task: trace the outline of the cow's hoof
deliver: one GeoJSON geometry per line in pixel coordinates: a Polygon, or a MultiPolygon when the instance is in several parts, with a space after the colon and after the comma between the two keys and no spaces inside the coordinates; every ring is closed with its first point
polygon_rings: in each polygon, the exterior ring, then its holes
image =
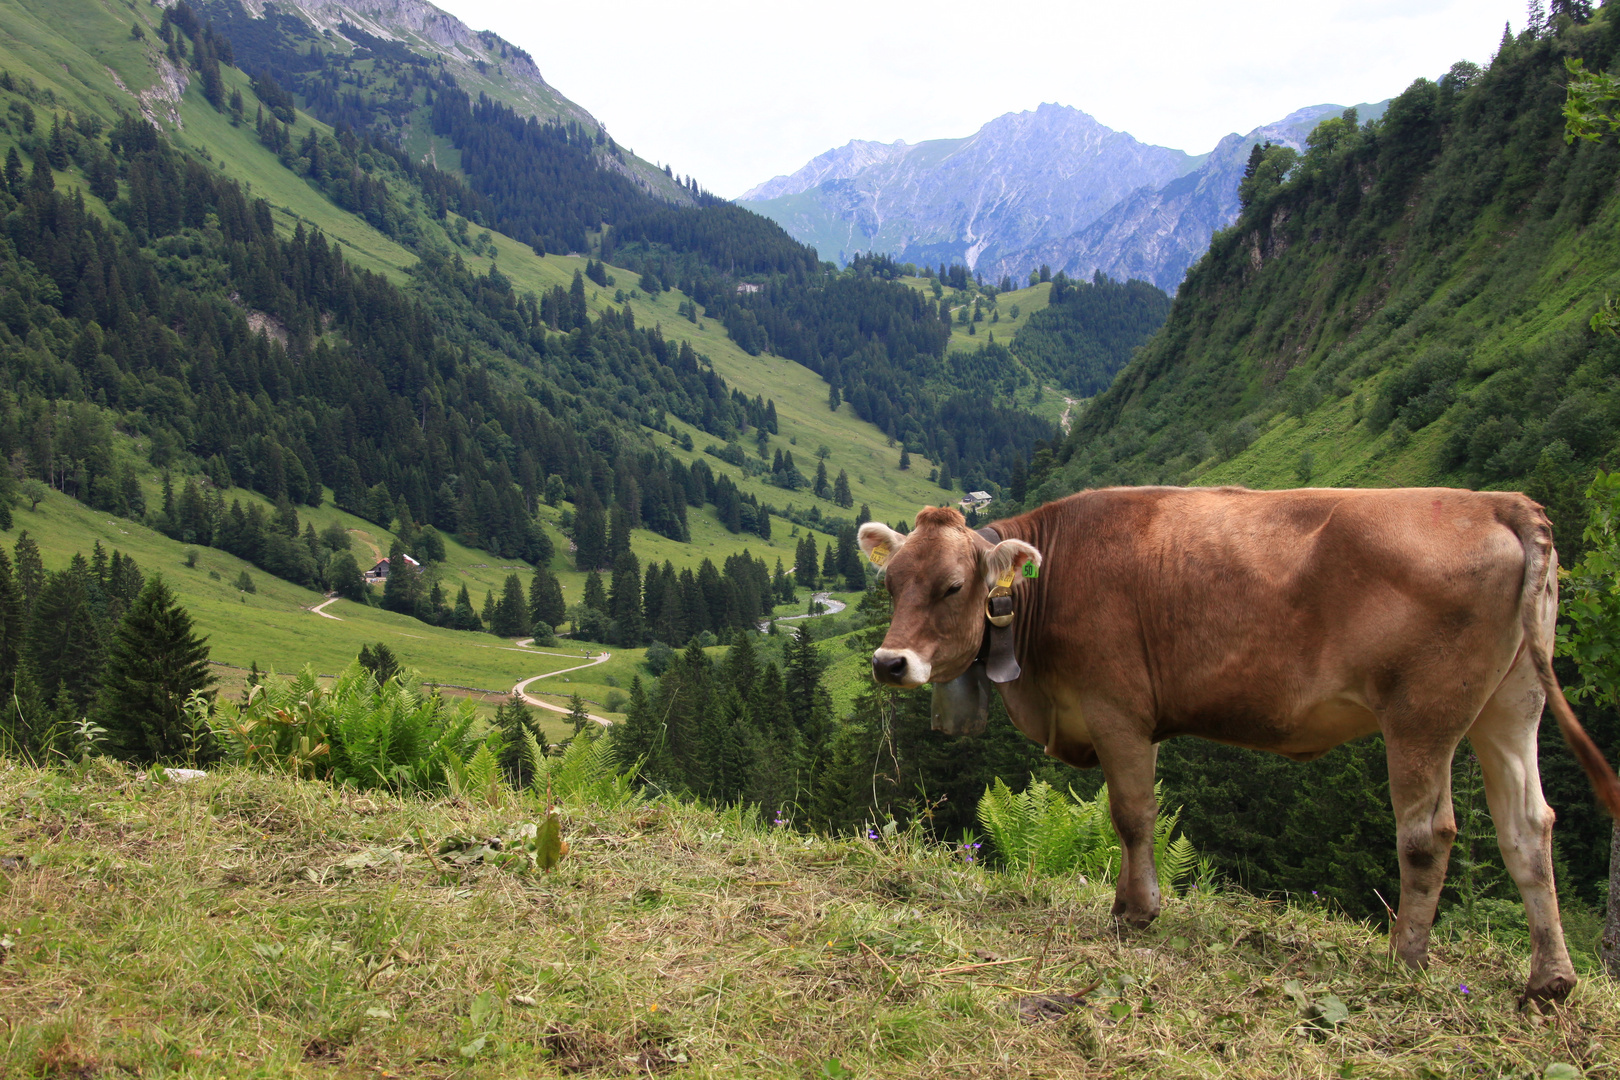
{"type": "Polygon", "coordinates": [[[1113,920],[1117,927],[1122,929],[1141,930],[1145,929],[1155,920],[1157,912],[1144,912],[1124,910],[1114,910],[1112,914],[1113,920]]]}
{"type": "Polygon", "coordinates": [[[1551,975],[1533,977],[1519,999],[1519,1008],[1546,1003],[1560,1003],[1572,992],[1578,980],[1572,973],[1556,973],[1551,975]]]}

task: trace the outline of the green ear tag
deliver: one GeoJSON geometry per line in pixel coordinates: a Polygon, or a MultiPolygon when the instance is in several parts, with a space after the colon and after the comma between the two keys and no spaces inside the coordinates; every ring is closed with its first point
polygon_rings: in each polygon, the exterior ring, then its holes
{"type": "Polygon", "coordinates": [[[1039,571],[1038,565],[1032,560],[1028,560],[1023,564],[1022,571],[1022,577],[1029,579],[1034,579],[1038,577],[1039,571]]]}

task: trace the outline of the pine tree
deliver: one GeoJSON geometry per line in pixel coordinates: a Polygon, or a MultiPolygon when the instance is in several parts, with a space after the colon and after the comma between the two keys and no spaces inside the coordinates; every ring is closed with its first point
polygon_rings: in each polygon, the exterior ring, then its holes
{"type": "Polygon", "coordinates": [[[902,471],[910,470],[911,465],[911,460],[909,452],[909,448],[902,444],[898,467],[902,471]]]}
{"type": "Polygon", "coordinates": [[[835,587],[840,573],[838,556],[835,542],[829,541],[825,549],[821,575],[824,585],[830,588],[835,587]]]}
{"type": "Polygon", "coordinates": [[[821,459],[818,463],[814,481],[812,487],[813,493],[819,498],[827,498],[829,494],[828,477],[825,461],[821,459]]]}
{"type": "Polygon", "coordinates": [[[608,614],[608,607],[607,598],[600,574],[593,570],[587,575],[582,600],[584,606],[604,614],[608,614]]]}
{"type": "Polygon", "coordinates": [[[633,553],[627,550],[618,555],[614,563],[608,600],[608,613],[614,624],[617,644],[628,647],[638,647],[644,643],[645,625],[643,615],[641,589],[642,583],[639,561],[633,553]]]}
{"type": "Polygon", "coordinates": [[[87,565],[79,555],[68,569],[49,574],[35,602],[29,621],[27,651],[33,678],[44,700],[55,705],[59,699],[81,716],[97,696],[106,650],[106,633],[90,599],[86,581],[87,565]]]}
{"type": "Polygon", "coordinates": [[[21,660],[25,640],[26,620],[22,596],[13,574],[10,557],[0,547],[0,701],[12,692],[21,660]]]}
{"type": "Polygon", "coordinates": [[[492,590],[486,590],[486,597],[481,610],[481,621],[484,627],[493,633],[497,614],[496,610],[497,606],[492,590]]]}
{"type": "Polygon", "coordinates": [[[212,686],[206,641],[195,634],[189,613],[178,603],[160,575],[154,573],[120,624],[108,657],[97,716],[115,753],[127,761],[209,760],[216,754],[210,736],[189,731],[184,706],[189,695],[212,686]]]}
{"type": "Polygon", "coordinates": [[[556,577],[547,567],[541,566],[536,569],[529,591],[529,613],[531,629],[537,629],[543,624],[549,629],[553,629],[567,618],[566,609],[561,587],[556,577]]]}
{"type": "Polygon", "coordinates": [[[521,790],[528,787],[533,779],[533,768],[529,759],[528,742],[524,736],[526,732],[543,751],[546,746],[545,739],[534,720],[530,709],[521,695],[513,691],[497,709],[493,722],[500,739],[498,762],[508,783],[515,789],[521,790]]]}
{"type": "Polygon", "coordinates": [[[39,547],[25,530],[19,533],[15,546],[15,574],[25,614],[32,612],[36,600],[45,582],[46,576],[39,547]]]}
{"type": "Polygon", "coordinates": [[[832,499],[838,506],[847,508],[853,505],[853,498],[846,470],[840,469],[832,489],[832,499]]]}
{"type": "Polygon", "coordinates": [[[466,631],[478,631],[483,629],[483,624],[471,601],[467,586],[463,583],[458,594],[451,617],[453,628],[466,631]]]}
{"type": "Polygon", "coordinates": [[[379,685],[400,674],[401,668],[396,654],[385,643],[379,642],[372,645],[363,645],[357,657],[357,662],[368,671],[379,685]]]}
{"type": "Polygon", "coordinates": [[[837,544],[837,569],[844,579],[845,588],[850,591],[858,591],[866,589],[865,564],[860,552],[854,526],[845,526],[839,533],[837,544]]]}
{"type": "Polygon", "coordinates": [[[391,546],[389,561],[389,572],[384,585],[382,605],[385,609],[404,614],[415,615],[420,605],[421,597],[421,584],[417,570],[407,559],[405,546],[402,541],[395,539],[391,546]]]}
{"type": "Polygon", "coordinates": [[[567,718],[573,729],[574,736],[578,737],[587,727],[593,723],[579,694],[576,692],[570,696],[570,706],[567,718]]]}
{"type": "Polygon", "coordinates": [[[496,636],[515,638],[526,636],[532,625],[528,617],[528,611],[520,579],[516,573],[511,573],[505,579],[502,596],[497,603],[491,630],[496,636]]]}
{"type": "Polygon", "coordinates": [[[954,490],[954,485],[948,463],[942,460],[939,468],[938,483],[941,488],[948,492],[954,490]]]}

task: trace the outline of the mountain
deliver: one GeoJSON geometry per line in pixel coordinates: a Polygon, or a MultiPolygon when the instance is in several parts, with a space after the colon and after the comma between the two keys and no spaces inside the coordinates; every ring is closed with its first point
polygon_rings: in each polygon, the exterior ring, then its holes
{"type": "Polygon", "coordinates": [[[790,177],[779,177],[755,188],[738,202],[776,221],[798,239],[846,262],[857,253],[874,249],[917,264],[964,263],[972,268],[1084,227],[1138,187],[1159,186],[1196,168],[1201,160],[1175,150],[1148,145],[1106,127],[1081,110],[1044,103],[1035,110],[1001,115],[967,138],[890,145],[856,142],[822,155],[790,177]]]}
{"type": "Polygon", "coordinates": [[[744,203],[757,203],[806,191],[824,182],[849,179],[868,167],[885,164],[904,156],[910,148],[903,140],[888,144],[862,140],[853,140],[847,144],[819,155],[793,174],[776,177],[745,192],[737,201],[744,203]]]}
{"type": "MultiPolygon", "coordinates": [[[[778,177],[747,192],[739,201],[780,222],[793,236],[846,260],[859,250],[880,250],[904,260],[927,264],[960,260],[989,280],[1022,279],[1041,264],[1084,280],[1099,270],[1116,280],[1142,279],[1174,292],[1186,270],[1204,251],[1213,233],[1237,217],[1237,187],[1253,144],[1270,142],[1302,150],[1309,133],[1322,118],[1344,111],[1338,104],[1307,107],[1243,135],[1229,134],[1207,156],[1194,157],[1136,143],[1130,136],[1111,131],[1077,110],[1043,104],[1035,113],[1010,114],[988,124],[973,139],[919,144],[854,142],[819,156],[790,176],[778,177]],[[961,167],[957,155],[996,155],[995,166],[982,170],[961,167]],[[1008,213],[1007,206],[1042,208],[1034,213],[1008,213]],[[1172,172],[1153,174],[1167,162],[1176,165],[1172,172]],[[1006,196],[997,185],[1016,191],[1006,196]]],[[[1387,103],[1357,106],[1362,119],[1376,119],[1387,103]]]]}
{"type": "MultiPolygon", "coordinates": [[[[1238,190],[1252,147],[1267,142],[1303,151],[1307,137],[1321,119],[1344,112],[1339,105],[1320,105],[1300,109],[1279,121],[1255,129],[1244,136],[1229,134],[1193,171],[1161,187],[1138,188],[1079,231],[1003,257],[984,269],[986,277],[1022,276],[1033,266],[1046,265],[1086,279],[1098,271],[1116,279],[1142,279],[1173,293],[1189,267],[1201,257],[1214,233],[1234,221],[1239,211],[1238,190]]],[[[1372,120],[1381,116],[1388,102],[1356,106],[1361,120],[1372,120]]]]}
{"type": "MultiPolygon", "coordinates": [[[[603,127],[591,114],[546,82],[530,53],[489,31],[475,31],[455,16],[421,0],[307,0],[298,4],[280,0],[200,0],[196,8],[241,53],[250,75],[265,69],[285,84],[299,82],[296,76],[324,70],[323,54],[348,55],[347,79],[355,88],[350,97],[375,91],[376,83],[367,84],[367,71],[354,72],[353,62],[402,63],[420,68],[427,64],[445,72],[473,98],[484,93],[526,117],[581,125],[595,132],[603,127]],[[296,41],[304,47],[304,55],[286,55],[285,47],[296,41]]],[[[435,164],[442,147],[435,145],[423,108],[401,108],[396,107],[369,119],[374,134],[393,139],[435,164]]],[[[601,153],[597,163],[621,173],[649,193],[681,205],[692,202],[691,193],[664,170],[629,153],[601,153]]],[[[330,83],[335,81],[328,70],[322,79],[330,83]]]]}

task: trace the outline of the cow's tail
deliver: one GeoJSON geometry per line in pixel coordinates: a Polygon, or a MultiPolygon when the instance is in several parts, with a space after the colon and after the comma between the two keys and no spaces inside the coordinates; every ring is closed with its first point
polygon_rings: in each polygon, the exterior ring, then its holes
{"type": "Polygon", "coordinates": [[[1552,663],[1554,622],[1557,605],[1557,555],[1552,542],[1550,523],[1538,507],[1514,523],[1524,551],[1524,577],[1519,610],[1527,648],[1537,676],[1566,743],[1586,773],[1598,797],[1613,816],[1620,819],[1620,780],[1573,712],[1557,680],[1552,663]]]}

